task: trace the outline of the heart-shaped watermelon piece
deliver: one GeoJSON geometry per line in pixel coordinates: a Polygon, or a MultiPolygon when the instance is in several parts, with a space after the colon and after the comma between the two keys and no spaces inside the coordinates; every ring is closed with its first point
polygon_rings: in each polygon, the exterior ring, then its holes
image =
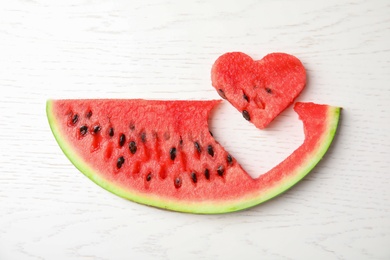
{"type": "Polygon", "coordinates": [[[212,84],[222,98],[226,99],[235,107],[240,111],[245,119],[251,122],[258,128],[263,129],[276,117],[293,102],[303,89],[306,83],[306,72],[304,67],[299,59],[291,55],[283,53],[272,53],[267,55],[260,60],[254,60],[249,56],[240,52],[231,52],[222,55],[217,59],[212,68],[212,84]]]}

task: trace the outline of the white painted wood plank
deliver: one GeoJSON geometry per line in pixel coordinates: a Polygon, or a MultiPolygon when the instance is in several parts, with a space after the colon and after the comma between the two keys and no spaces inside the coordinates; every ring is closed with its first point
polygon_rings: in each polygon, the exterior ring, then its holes
{"type": "MultiPolygon", "coordinates": [[[[390,221],[390,133],[389,101],[390,97],[390,5],[388,1],[305,1],[167,1],[37,1],[5,1],[0,10],[0,259],[259,259],[390,259],[390,221]],[[215,59],[226,51],[242,51],[258,59],[270,52],[279,51],[294,54],[302,60],[308,71],[308,85],[298,100],[343,106],[341,125],[334,144],[324,159],[312,173],[294,188],[273,200],[250,210],[226,215],[204,216],[168,212],[128,202],[109,193],[92,183],[74,168],[59,149],[49,129],[45,113],[45,101],[49,98],[142,98],[165,99],[214,99],[219,97],[211,86],[210,69],[215,59]]],[[[218,140],[255,176],[269,169],[296,148],[303,139],[300,123],[290,107],[265,131],[259,131],[244,120],[226,101],[217,110],[211,122],[212,131],[218,140]]]]}

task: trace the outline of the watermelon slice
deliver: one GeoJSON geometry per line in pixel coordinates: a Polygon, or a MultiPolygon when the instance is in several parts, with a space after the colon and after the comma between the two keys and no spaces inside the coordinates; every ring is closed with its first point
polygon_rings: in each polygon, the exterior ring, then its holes
{"type": "Polygon", "coordinates": [[[266,127],[271,121],[292,103],[297,96],[301,93],[306,83],[306,74],[305,69],[300,60],[291,55],[282,53],[273,53],[266,55],[263,59],[256,61],[244,53],[238,52],[231,52],[223,55],[218,58],[213,65],[211,74],[212,84],[222,98],[226,99],[235,107],[240,111],[245,119],[253,123],[257,128],[262,129],[266,127]]]}
{"type": "Polygon", "coordinates": [[[261,203],[285,191],[305,176],[321,159],[331,143],[338,124],[340,108],[310,103],[297,103],[294,108],[303,122],[305,137],[303,144],[281,163],[271,170],[255,179],[249,176],[236,160],[214,139],[208,128],[208,118],[212,109],[220,102],[216,100],[204,101],[163,101],[141,100],[106,100],[48,100],[47,105],[47,116],[52,131],[60,147],[73,164],[85,175],[102,187],[121,197],[140,203],[171,210],[196,213],[221,213],[241,210],[261,203]]]}

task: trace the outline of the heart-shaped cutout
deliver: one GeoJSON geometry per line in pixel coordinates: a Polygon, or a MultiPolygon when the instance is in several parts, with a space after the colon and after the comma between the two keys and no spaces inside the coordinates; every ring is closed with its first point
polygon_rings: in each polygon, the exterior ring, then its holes
{"type": "Polygon", "coordinates": [[[300,60],[291,55],[283,53],[272,53],[267,55],[260,60],[256,61],[244,53],[238,52],[231,52],[222,55],[217,59],[212,68],[212,84],[216,89],[222,98],[226,99],[241,112],[244,118],[251,122],[258,128],[263,129],[277,116],[293,102],[303,89],[306,83],[306,72],[304,67],[300,60]]]}

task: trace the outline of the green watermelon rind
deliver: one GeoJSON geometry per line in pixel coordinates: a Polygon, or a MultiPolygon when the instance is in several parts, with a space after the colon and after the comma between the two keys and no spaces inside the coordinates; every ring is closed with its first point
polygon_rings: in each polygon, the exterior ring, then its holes
{"type": "Polygon", "coordinates": [[[313,170],[313,169],[322,159],[328,150],[333,140],[337,130],[340,116],[341,108],[339,107],[329,107],[327,119],[327,125],[326,129],[322,134],[319,142],[317,147],[311,153],[306,155],[306,159],[304,163],[294,170],[295,174],[293,173],[289,173],[288,176],[266,191],[262,193],[259,193],[250,198],[246,201],[242,203],[238,203],[238,207],[237,210],[248,208],[259,204],[271,199],[283,193],[288,190],[300,181],[313,170]]]}
{"type": "Polygon", "coordinates": [[[150,194],[127,190],[123,188],[118,184],[107,180],[95,173],[94,169],[82,160],[82,157],[78,155],[69,143],[63,137],[59,125],[52,111],[53,100],[48,100],[46,106],[46,111],[50,127],[56,140],[64,153],[77,169],[98,185],[107,190],[121,197],[135,202],[169,210],[184,212],[203,214],[217,214],[237,211],[249,208],[264,202],[286,191],[293,186],[308,174],[321,160],[330,146],[337,130],[341,108],[337,107],[329,107],[325,130],[322,134],[317,147],[307,154],[305,162],[291,172],[287,173],[287,177],[277,182],[266,190],[262,189],[250,193],[245,196],[233,200],[207,201],[179,201],[150,194]]]}

